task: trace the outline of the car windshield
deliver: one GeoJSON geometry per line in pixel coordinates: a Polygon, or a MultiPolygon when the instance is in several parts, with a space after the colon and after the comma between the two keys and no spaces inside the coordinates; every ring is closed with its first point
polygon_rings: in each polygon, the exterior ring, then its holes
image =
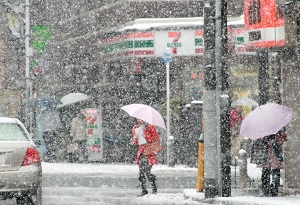
{"type": "Polygon", "coordinates": [[[28,139],[26,136],[26,135],[22,129],[18,124],[10,123],[0,123],[0,141],[28,141],[28,139]]]}

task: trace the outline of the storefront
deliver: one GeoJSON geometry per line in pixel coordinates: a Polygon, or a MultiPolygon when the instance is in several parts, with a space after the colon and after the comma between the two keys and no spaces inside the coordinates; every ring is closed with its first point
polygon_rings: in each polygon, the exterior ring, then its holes
{"type": "MultiPolygon", "coordinates": [[[[126,87],[128,91],[117,97],[124,98],[128,97],[124,101],[120,100],[120,103],[127,102],[131,103],[136,102],[143,102],[157,107],[162,114],[166,113],[165,105],[166,87],[165,81],[166,71],[165,64],[161,62],[162,53],[170,52],[172,56],[172,61],[170,64],[170,83],[171,133],[177,138],[182,137],[179,129],[180,123],[184,117],[182,113],[183,106],[194,100],[201,100],[202,91],[204,90],[203,83],[205,76],[203,65],[204,44],[203,33],[203,18],[188,18],[186,19],[138,19],[116,32],[107,34],[100,42],[101,55],[106,62],[106,69],[110,72],[112,76],[118,76],[118,74],[125,76],[121,84],[126,84],[130,82],[126,87]],[[130,87],[133,83],[134,87],[130,87]],[[150,89],[143,89],[146,87],[150,89]]],[[[245,50],[244,37],[244,17],[228,19],[228,57],[230,89],[229,94],[232,100],[234,100],[242,95],[253,98],[257,95],[257,62],[255,58],[255,52],[249,52],[245,50]]],[[[115,86],[118,82],[119,77],[115,77],[113,82],[116,90],[120,89],[121,86],[115,86]]],[[[122,115],[120,122],[125,121],[122,115]]]]}

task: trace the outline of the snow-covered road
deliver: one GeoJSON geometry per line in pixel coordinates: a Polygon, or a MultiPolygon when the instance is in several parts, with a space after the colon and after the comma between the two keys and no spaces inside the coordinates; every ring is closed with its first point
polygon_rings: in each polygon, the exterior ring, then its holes
{"type": "Polygon", "coordinates": [[[47,205],[90,204],[173,204],[200,204],[193,201],[183,198],[183,188],[191,188],[195,186],[197,170],[196,168],[187,168],[183,165],[179,165],[173,168],[168,167],[165,165],[155,165],[152,172],[158,176],[158,194],[154,195],[150,194],[143,197],[136,197],[142,191],[137,187],[138,183],[137,177],[138,175],[138,167],[132,164],[128,165],[124,164],[80,164],[58,163],[43,163],[43,171],[44,175],[43,186],[43,204],[47,205]]]}

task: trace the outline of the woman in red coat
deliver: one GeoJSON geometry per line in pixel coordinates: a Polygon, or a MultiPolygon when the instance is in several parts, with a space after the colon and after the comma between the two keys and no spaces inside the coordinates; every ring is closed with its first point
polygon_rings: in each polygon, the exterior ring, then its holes
{"type": "Polygon", "coordinates": [[[234,107],[233,108],[230,113],[230,117],[231,135],[231,164],[234,165],[235,165],[235,159],[239,156],[239,152],[243,138],[239,135],[240,131],[240,127],[243,119],[242,114],[242,106],[239,105],[234,107]]]}
{"type": "Polygon", "coordinates": [[[139,145],[139,148],[136,159],[136,164],[138,164],[139,168],[139,178],[138,178],[141,184],[142,191],[141,196],[148,194],[148,192],[146,188],[146,177],[148,178],[149,182],[152,186],[152,190],[155,195],[157,193],[157,189],[155,181],[156,181],[156,176],[151,173],[151,170],[153,165],[158,163],[157,156],[156,154],[146,156],[144,155],[144,151],[146,144],[152,142],[161,140],[160,139],[155,127],[152,125],[148,124],[143,121],[139,119],[136,119],[136,124],[133,126],[132,131],[132,141],[135,145],[139,145]]]}

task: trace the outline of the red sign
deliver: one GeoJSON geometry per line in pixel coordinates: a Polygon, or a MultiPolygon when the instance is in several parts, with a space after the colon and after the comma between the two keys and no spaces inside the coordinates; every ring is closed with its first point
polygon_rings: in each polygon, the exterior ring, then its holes
{"type": "Polygon", "coordinates": [[[285,34],[285,23],[284,14],[276,0],[244,0],[244,22],[246,49],[250,50],[254,50],[256,48],[264,48],[277,47],[286,45],[285,34]]]}
{"type": "Polygon", "coordinates": [[[94,145],[92,146],[87,146],[88,152],[89,153],[100,153],[101,151],[101,145],[94,145]]]}

